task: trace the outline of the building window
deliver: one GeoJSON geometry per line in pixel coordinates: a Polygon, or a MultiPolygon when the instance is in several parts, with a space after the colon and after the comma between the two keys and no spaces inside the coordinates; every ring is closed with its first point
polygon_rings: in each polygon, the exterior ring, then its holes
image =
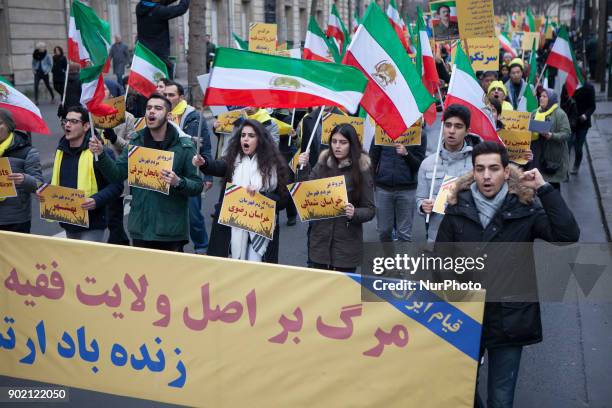
{"type": "Polygon", "coordinates": [[[221,5],[219,0],[213,0],[211,3],[210,17],[211,21],[210,31],[211,37],[213,43],[218,44],[218,20],[219,10],[221,5]]]}

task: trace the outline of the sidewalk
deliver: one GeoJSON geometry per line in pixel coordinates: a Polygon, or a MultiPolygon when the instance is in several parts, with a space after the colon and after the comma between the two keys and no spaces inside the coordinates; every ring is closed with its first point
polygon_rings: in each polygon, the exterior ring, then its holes
{"type": "Polygon", "coordinates": [[[608,101],[605,93],[599,93],[599,84],[594,84],[597,91],[596,97],[597,101],[597,107],[593,118],[593,125],[588,134],[586,140],[586,157],[588,160],[589,169],[584,168],[580,171],[590,171],[592,175],[598,200],[598,210],[602,215],[604,227],[608,241],[612,241],[610,233],[612,229],[612,116],[612,101],[608,101]]]}

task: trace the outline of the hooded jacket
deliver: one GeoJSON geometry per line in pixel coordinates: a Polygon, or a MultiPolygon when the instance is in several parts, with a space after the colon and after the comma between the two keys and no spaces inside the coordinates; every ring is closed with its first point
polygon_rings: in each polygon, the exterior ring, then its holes
{"type": "Polygon", "coordinates": [[[167,61],[170,54],[170,45],[169,20],[185,14],[189,7],[190,0],[179,0],[179,4],[169,6],[154,2],[141,0],[136,7],[137,29],[137,41],[140,42],[162,59],[167,61]]]}
{"type": "MultiPolygon", "coordinates": [[[[534,190],[521,184],[520,179],[521,171],[511,164],[508,184],[508,193],[504,201],[485,229],[482,226],[470,187],[474,180],[471,173],[460,178],[448,199],[448,206],[436,238],[436,251],[444,242],[476,242],[483,252],[489,254],[487,261],[487,269],[496,273],[490,279],[503,279],[504,296],[511,297],[516,294],[513,290],[516,286],[532,288],[537,299],[537,283],[535,273],[525,273],[525,270],[534,271],[535,265],[532,250],[519,259],[514,251],[517,247],[509,243],[532,243],[536,238],[551,242],[575,242],[579,239],[580,231],[572,213],[558,191],[548,184],[538,189],[536,200],[534,190]],[[507,245],[488,246],[489,243],[504,243],[507,245]],[[495,256],[490,255],[491,250],[495,251],[495,256]]],[[[516,301],[514,302],[486,302],[485,308],[482,337],[482,345],[487,348],[533,344],[542,341],[542,332],[539,303],[533,302],[516,301]]]]}
{"type": "Polygon", "coordinates": [[[396,151],[395,147],[387,146],[376,146],[373,141],[369,151],[369,153],[374,170],[376,186],[388,190],[413,190],[417,188],[418,172],[419,168],[425,157],[427,144],[426,136],[423,131],[421,138],[421,144],[417,146],[406,146],[408,153],[406,156],[400,156],[396,151]]]}
{"type": "Polygon", "coordinates": [[[20,185],[16,185],[17,197],[6,198],[0,201],[0,225],[14,224],[26,222],[31,220],[31,198],[30,194],[36,191],[39,183],[43,183],[39,153],[36,149],[31,146],[31,143],[27,136],[22,132],[14,130],[13,133],[13,141],[7,149],[2,157],[8,158],[13,173],[23,173],[25,177],[24,182],[20,185]]]}
{"type": "Polygon", "coordinates": [[[316,166],[310,172],[306,171],[299,172],[300,180],[309,179],[311,180],[341,175],[345,176],[348,198],[349,202],[353,204],[355,208],[354,215],[351,220],[344,216],[335,218],[312,221],[309,239],[309,257],[314,262],[320,264],[343,268],[355,268],[361,261],[361,249],[363,241],[363,233],[362,224],[371,220],[375,215],[375,209],[370,157],[366,154],[362,154],[358,163],[362,178],[361,192],[359,198],[356,194],[354,183],[351,174],[353,164],[343,167],[338,167],[335,160],[330,156],[330,150],[326,149],[320,154],[316,166]]]}

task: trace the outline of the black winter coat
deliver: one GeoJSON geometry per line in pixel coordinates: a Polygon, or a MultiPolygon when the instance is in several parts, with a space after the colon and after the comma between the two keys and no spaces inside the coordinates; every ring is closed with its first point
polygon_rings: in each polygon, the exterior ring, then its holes
{"type": "MultiPolygon", "coordinates": [[[[455,191],[449,195],[448,206],[437,235],[436,246],[444,242],[472,242],[485,243],[481,247],[486,249],[486,243],[531,243],[537,238],[550,242],[575,242],[579,239],[580,231],[571,211],[567,206],[559,192],[547,184],[539,189],[537,195],[540,200],[534,200],[534,191],[521,185],[519,179],[521,172],[511,164],[511,175],[508,181],[509,191],[503,204],[486,228],[482,227],[470,188],[474,178],[471,173],[459,179],[455,191]]],[[[542,341],[542,331],[539,302],[485,302],[481,346],[487,348],[526,345],[542,341]]],[[[510,287],[518,286],[517,278],[525,279],[524,267],[534,272],[535,266],[532,251],[518,262],[508,262],[510,255],[505,257],[499,253],[487,260],[501,263],[500,274],[494,279],[504,279],[504,283],[510,287]]],[[[520,282],[521,287],[533,287],[537,298],[537,284],[535,272],[526,277],[532,282],[520,282]]]]}
{"type": "Polygon", "coordinates": [[[427,145],[426,135],[422,133],[421,140],[421,144],[417,146],[406,146],[408,153],[406,156],[400,156],[396,151],[395,147],[385,146],[376,146],[373,140],[369,151],[370,157],[374,171],[374,180],[376,186],[388,190],[405,190],[416,189],[418,178],[418,171],[422,162],[425,158],[427,145]]]}
{"type": "Polygon", "coordinates": [[[147,1],[140,1],[136,7],[137,27],[137,40],[140,42],[162,59],[167,62],[170,54],[170,45],[169,20],[185,14],[189,7],[190,0],[179,0],[178,4],[169,6],[147,1]]]}

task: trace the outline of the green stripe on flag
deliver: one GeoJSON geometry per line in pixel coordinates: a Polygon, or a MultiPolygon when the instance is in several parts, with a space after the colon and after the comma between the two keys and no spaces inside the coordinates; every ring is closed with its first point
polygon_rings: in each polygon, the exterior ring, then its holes
{"type": "Polygon", "coordinates": [[[457,45],[457,49],[455,57],[455,61],[454,61],[456,68],[466,73],[471,76],[476,81],[476,76],[469,60],[469,59],[463,50],[461,46],[461,41],[458,41],[457,45]]]}
{"type": "Polygon", "coordinates": [[[408,57],[406,51],[389,22],[387,17],[374,1],[368,8],[362,24],[370,35],[389,56],[397,67],[409,86],[420,112],[425,112],[428,108],[435,100],[429,93],[421,81],[421,76],[416,69],[408,57]],[[391,38],[397,39],[390,42],[391,38]]]}
{"type": "Polygon", "coordinates": [[[234,69],[244,69],[271,72],[281,75],[299,77],[329,89],[340,92],[347,91],[353,91],[362,92],[366,84],[367,80],[360,71],[353,67],[339,64],[295,59],[222,47],[217,49],[213,67],[220,67],[234,69]]]}
{"type": "Polygon", "coordinates": [[[141,43],[137,41],[134,53],[134,55],[139,57],[145,60],[152,65],[164,73],[165,77],[167,78],[169,77],[167,69],[167,65],[153,52],[141,43]]]}
{"type": "Polygon", "coordinates": [[[99,18],[91,8],[83,4],[77,0],[74,0],[72,8],[76,26],[80,33],[83,43],[89,54],[92,65],[104,65],[108,56],[108,48],[111,42],[110,27],[107,22],[99,18]]]}

